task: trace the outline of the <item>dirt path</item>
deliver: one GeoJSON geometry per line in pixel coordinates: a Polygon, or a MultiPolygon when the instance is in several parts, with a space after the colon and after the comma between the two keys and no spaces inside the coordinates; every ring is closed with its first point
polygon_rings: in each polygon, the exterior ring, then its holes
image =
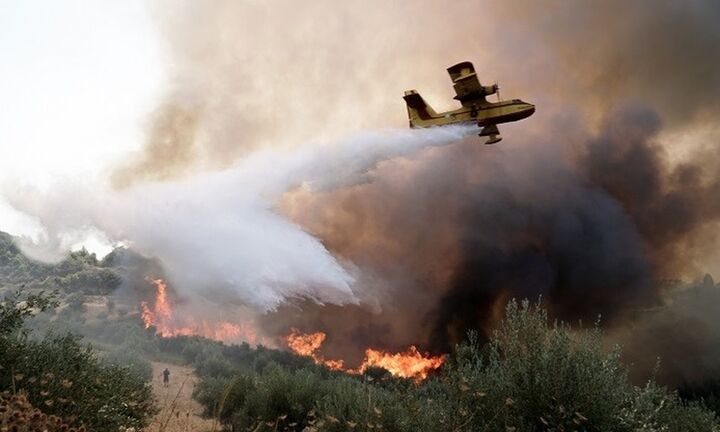
{"type": "Polygon", "coordinates": [[[204,432],[213,430],[213,421],[201,418],[202,408],[197,402],[192,399],[192,392],[197,380],[190,368],[165,363],[153,362],[153,379],[152,383],[155,396],[161,411],[155,417],[149,426],[144,431],[149,432],[204,432]],[[162,371],[167,367],[170,372],[170,382],[167,387],[162,384],[162,371]]]}

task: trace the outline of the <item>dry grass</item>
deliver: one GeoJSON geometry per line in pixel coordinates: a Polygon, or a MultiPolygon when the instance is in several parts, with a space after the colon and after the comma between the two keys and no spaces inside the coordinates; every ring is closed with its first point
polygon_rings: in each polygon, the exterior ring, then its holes
{"type": "Polygon", "coordinates": [[[153,377],[152,382],[155,395],[160,411],[153,419],[145,432],[197,432],[208,431],[213,428],[212,420],[200,418],[202,407],[192,399],[192,392],[197,380],[190,368],[164,363],[153,362],[153,377]],[[162,382],[162,371],[167,367],[171,372],[169,385],[165,387],[162,382]]]}

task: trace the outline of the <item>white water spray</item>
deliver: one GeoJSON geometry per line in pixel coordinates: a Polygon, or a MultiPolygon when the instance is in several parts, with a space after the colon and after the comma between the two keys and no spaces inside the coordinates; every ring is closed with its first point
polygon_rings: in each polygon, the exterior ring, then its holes
{"type": "Polygon", "coordinates": [[[458,142],[472,131],[472,127],[454,126],[421,130],[390,130],[358,133],[338,143],[307,146],[293,151],[263,150],[250,155],[231,168],[223,171],[203,174],[178,181],[139,184],[123,191],[99,190],[76,184],[63,184],[47,192],[5,193],[9,201],[16,209],[38,218],[48,234],[45,242],[21,245],[28,252],[62,244],[58,239],[87,230],[98,230],[111,241],[128,243],[141,254],[159,258],[166,267],[170,279],[180,292],[187,295],[200,295],[204,292],[223,293],[226,300],[244,303],[262,310],[271,310],[288,298],[308,297],[321,302],[340,304],[357,301],[353,288],[352,264],[340,262],[330,254],[320,241],[275,211],[274,202],[285,192],[301,186],[315,190],[336,188],[368,181],[368,174],[380,161],[412,155],[424,148],[458,142]]]}

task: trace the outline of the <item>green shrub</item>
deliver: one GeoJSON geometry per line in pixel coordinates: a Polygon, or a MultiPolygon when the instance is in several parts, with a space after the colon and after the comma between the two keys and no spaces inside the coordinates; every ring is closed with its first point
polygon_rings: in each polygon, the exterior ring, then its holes
{"type": "Polygon", "coordinates": [[[48,310],[57,306],[58,304],[56,300],[57,294],[53,293],[47,294],[42,291],[36,294],[31,294],[22,298],[22,292],[19,290],[8,294],[0,302],[0,336],[5,340],[14,336],[21,336],[17,333],[21,330],[25,320],[36,313],[48,310]]]}
{"type": "Polygon", "coordinates": [[[91,267],[70,273],[62,277],[57,280],[58,285],[69,292],[83,292],[87,294],[92,294],[105,295],[109,294],[121,284],[122,280],[120,276],[113,271],[106,268],[91,267]]]}
{"type": "MultiPolygon", "coordinates": [[[[246,366],[240,368],[235,361],[220,372],[200,368],[201,381],[194,393],[209,415],[216,415],[222,423],[233,430],[354,431],[495,431],[500,432],[569,431],[668,432],[720,430],[715,414],[697,404],[684,404],[677,395],[651,382],[641,388],[629,383],[626,372],[619,359],[619,349],[604,351],[600,329],[574,330],[565,325],[549,323],[546,312],[537,305],[508,303],[505,319],[486,345],[481,346],[473,332],[447,362],[442,372],[420,384],[411,381],[386,377],[354,376],[329,371],[316,365],[273,362],[264,350],[220,350],[225,359],[232,355],[242,358],[246,366]]],[[[204,351],[195,346],[195,360],[205,361],[204,351]]]]}
{"type": "Polygon", "coordinates": [[[195,397],[206,407],[206,414],[215,416],[224,424],[235,430],[254,430],[261,431],[284,430],[314,430],[333,431],[381,429],[390,430],[411,430],[406,427],[406,406],[402,404],[402,395],[369,385],[360,379],[339,374],[327,374],[319,368],[306,368],[293,371],[275,364],[270,364],[258,374],[237,376],[229,380],[212,377],[205,378],[196,388],[195,397]]]}
{"type": "Polygon", "coordinates": [[[153,376],[153,371],[152,364],[140,353],[129,348],[121,349],[123,348],[109,352],[105,356],[105,360],[110,364],[122,368],[126,368],[129,372],[137,377],[142,381],[150,381],[153,376]]]}
{"type": "Polygon", "coordinates": [[[139,428],[145,426],[154,410],[151,388],[139,374],[132,373],[129,368],[113,365],[101,360],[90,347],[81,345],[78,336],[50,334],[40,340],[29,339],[27,333],[20,330],[23,320],[36,311],[51,306],[51,300],[44,296],[31,296],[21,301],[19,295],[5,300],[0,310],[0,388],[26,393],[28,400],[33,406],[41,408],[45,413],[61,417],[71,425],[83,424],[90,430],[106,431],[115,430],[122,426],[139,428]]]}
{"type": "Polygon", "coordinates": [[[715,413],[703,407],[697,402],[683,403],[676,393],[671,393],[651,382],[641,388],[635,388],[629,394],[625,406],[620,413],[620,422],[624,429],[630,431],[647,432],[666,431],[676,432],[686,431],[690,432],[715,431],[720,430],[715,413]]]}
{"type": "Polygon", "coordinates": [[[85,313],[87,309],[85,305],[85,296],[81,293],[76,292],[69,295],[64,299],[67,304],[66,309],[73,314],[81,314],[85,313]]]}
{"type": "Polygon", "coordinates": [[[508,304],[505,320],[484,349],[477,345],[476,339],[471,335],[469,343],[458,348],[454,367],[448,368],[447,378],[451,383],[448,388],[466,389],[466,392],[454,392],[460,407],[476,416],[468,423],[480,427],[489,423],[492,430],[510,427],[519,430],[542,430],[546,428],[571,431],[581,425],[583,430],[610,430],[617,422],[617,416],[624,402],[623,395],[631,389],[619,360],[619,349],[604,353],[600,330],[571,332],[567,325],[548,325],[546,312],[537,306],[533,307],[526,302],[521,306],[513,301],[508,304]],[[479,401],[475,394],[485,394],[479,401]]]}

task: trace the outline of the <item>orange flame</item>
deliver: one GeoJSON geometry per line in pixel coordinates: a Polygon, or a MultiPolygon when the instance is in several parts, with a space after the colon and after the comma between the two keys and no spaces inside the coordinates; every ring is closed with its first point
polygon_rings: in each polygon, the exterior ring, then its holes
{"type": "Polygon", "coordinates": [[[326,360],[321,356],[316,353],[326,338],[326,334],[322,332],[318,332],[306,334],[301,333],[297,328],[291,328],[291,333],[285,337],[285,341],[290,349],[297,354],[303,356],[311,357],[316,364],[322,364],[332,370],[343,370],[343,360],[326,360]]]}
{"type": "Polygon", "coordinates": [[[141,316],[146,329],[152,326],[156,326],[160,332],[172,318],[172,311],[167,299],[167,284],[161,279],[156,279],[146,278],[147,281],[152,283],[156,289],[155,305],[151,311],[146,301],[141,302],[142,314],[141,316]]]}
{"type": "Polygon", "coordinates": [[[419,352],[415,346],[411,346],[408,350],[403,353],[396,353],[394,354],[368,348],[365,352],[365,358],[359,369],[360,374],[370,367],[380,367],[389,371],[393,375],[405,378],[412,378],[420,380],[427,378],[429,372],[438,368],[444,363],[444,356],[431,357],[433,356],[424,356],[419,352]]]}
{"type": "Polygon", "coordinates": [[[285,339],[289,348],[299,355],[304,356],[315,357],[315,352],[320,348],[326,337],[326,333],[320,332],[307,334],[303,334],[296,328],[291,328],[291,332],[285,339]]]}
{"type": "Polygon", "coordinates": [[[444,363],[444,356],[425,356],[420,353],[415,346],[411,346],[406,352],[395,354],[369,348],[365,352],[365,359],[358,369],[345,369],[343,360],[326,360],[317,353],[326,338],[326,334],[322,332],[304,334],[295,328],[291,328],[290,334],[285,337],[286,345],[298,355],[311,357],[315,363],[324,365],[330,369],[343,371],[347,373],[357,374],[364,373],[369,367],[380,367],[389,371],[392,375],[407,378],[412,378],[416,380],[424,380],[432,370],[439,368],[444,363]]]}
{"type": "Polygon", "coordinates": [[[162,337],[183,336],[191,336],[196,335],[223,342],[236,342],[245,341],[255,345],[258,341],[257,333],[253,325],[249,321],[238,324],[225,321],[214,323],[203,320],[198,324],[191,316],[180,320],[173,317],[173,309],[168,299],[167,290],[167,284],[161,279],[146,278],[146,280],[154,285],[156,292],[154,304],[152,309],[146,301],[141,302],[141,318],[146,328],[154,326],[158,335],[162,337]]]}

